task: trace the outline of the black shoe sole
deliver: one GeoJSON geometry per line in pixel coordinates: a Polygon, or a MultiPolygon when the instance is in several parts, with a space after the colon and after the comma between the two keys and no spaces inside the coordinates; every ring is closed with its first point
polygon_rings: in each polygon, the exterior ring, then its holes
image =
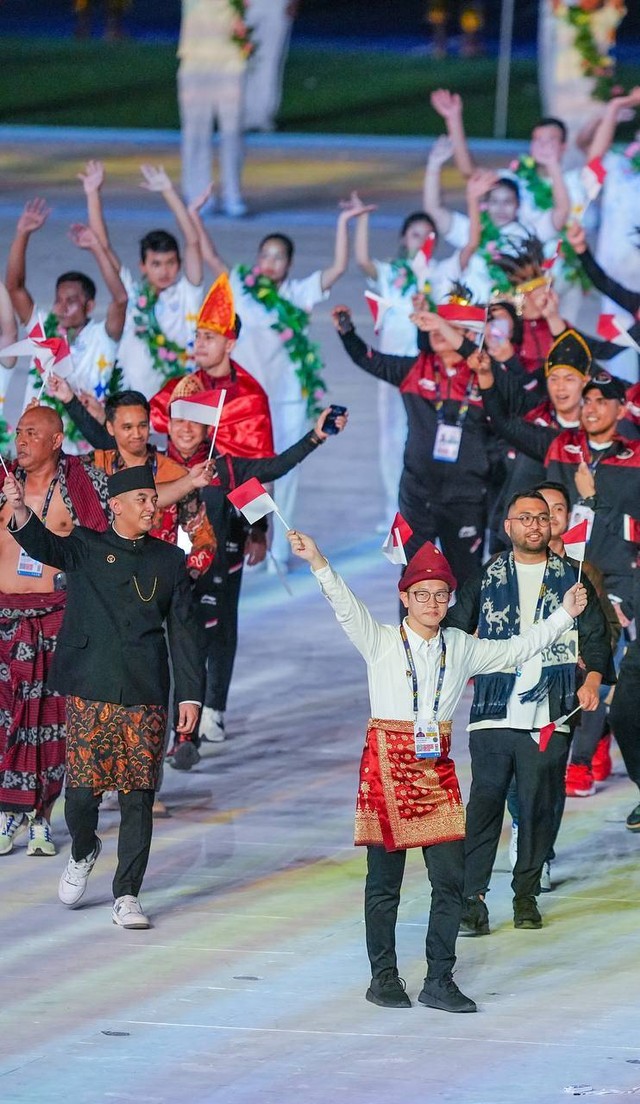
{"type": "Polygon", "coordinates": [[[543,927],[542,921],[526,920],[514,920],[514,928],[518,929],[533,930],[537,930],[543,927]]]}
{"type": "Polygon", "coordinates": [[[398,1003],[386,1001],[376,996],[368,989],[365,995],[365,999],[371,1003],[381,1007],[402,1009],[411,1008],[411,1002],[407,997],[407,1003],[398,1003]]]}
{"type": "Polygon", "coordinates": [[[626,826],[626,828],[631,831],[635,832],[640,831],[640,823],[634,824],[629,824],[627,821],[626,826]]]}
{"type": "Polygon", "coordinates": [[[472,1007],[451,1007],[435,998],[424,998],[421,994],[417,1000],[423,1006],[452,1013],[473,1013],[477,1012],[477,1007],[474,1002],[472,1007]]]}
{"type": "Polygon", "coordinates": [[[491,935],[490,927],[487,925],[481,928],[469,929],[460,928],[458,934],[461,937],[473,937],[491,935]]]}

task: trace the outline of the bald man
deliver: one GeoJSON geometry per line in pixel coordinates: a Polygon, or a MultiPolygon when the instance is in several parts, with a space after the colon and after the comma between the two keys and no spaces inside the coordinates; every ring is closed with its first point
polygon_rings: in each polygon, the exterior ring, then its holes
{"type": "MultiPolygon", "coordinates": [[[[28,828],[27,855],[48,856],[57,853],[50,831],[51,810],[62,789],[65,766],[65,698],[47,689],[47,676],[62,619],[66,595],[64,575],[26,555],[6,530],[13,511],[5,499],[4,470],[0,471],[0,857],[12,851],[16,837],[28,828]]],[[[21,417],[16,430],[16,459],[10,467],[24,490],[26,503],[53,533],[66,538],[78,523],[103,531],[107,526],[106,476],[78,458],[62,454],[63,428],[59,415],[48,406],[31,406],[21,417]]]]}

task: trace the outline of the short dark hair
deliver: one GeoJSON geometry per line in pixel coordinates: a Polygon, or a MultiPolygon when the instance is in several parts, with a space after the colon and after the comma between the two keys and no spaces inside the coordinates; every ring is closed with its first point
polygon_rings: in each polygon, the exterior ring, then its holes
{"type": "Polygon", "coordinates": [[[163,230],[154,230],[147,233],[140,241],[140,259],[144,264],[148,252],[167,253],[175,253],[180,263],[180,252],[178,242],[174,236],[168,232],[163,230]]]}
{"type": "Polygon", "coordinates": [[[405,217],[400,230],[400,237],[404,236],[411,226],[419,222],[427,222],[431,227],[433,232],[437,235],[437,229],[433,218],[425,211],[416,211],[405,217]]]}
{"type": "Polygon", "coordinates": [[[150,405],[143,393],[133,390],[125,390],[116,393],[108,397],[105,404],[105,413],[106,421],[113,421],[116,411],[122,407],[129,407],[140,406],[144,408],[148,416],[150,416],[150,405]]]}
{"type": "Polygon", "coordinates": [[[90,277],[83,273],[78,271],[69,271],[58,276],[55,287],[57,292],[59,287],[62,283],[71,282],[78,283],[81,287],[87,301],[91,300],[95,300],[97,293],[96,284],[90,277]]]}
{"type": "Polygon", "coordinates": [[[518,500],[525,498],[531,498],[542,502],[547,508],[547,503],[543,496],[537,488],[533,489],[517,492],[513,495],[511,497],[507,505],[506,514],[508,516],[512,508],[518,500]]]}
{"type": "Polygon", "coordinates": [[[258,251],[262,250],[265,244],[270,241],[277,241],[282,244],[287,255],[288,264],[292,264],[295,248],[293,240],[286,234],[279,232],[275,232],[266,235],[260,242],[258,247],[258,251]]]}
{"type": "Polygon", "coordinates": [[[545,116],[537,121],[532,128],[532,134],[535,129],[541,127],[554,126],[560,130],[563,143],[567,141],[568,134],[567,127],[561,119],[553,116],[545,116]]]}
{"type": "Polygon", "coordinates": [[[511,190],[518,204],[520,203],[520,189],[516,181],[509,177],[503,176],[504,177],[499,177],[489,190],[490,193],[500,186],[511,190]]]}
{"type": "Polygon", "coordinates": [[[545,490],[557,491],[563,497],[568,511],[571,511],[571,501],[567,489],[560,483],[553,481],[545,481],[540,483],[536,486],[535,490],[541,493],[545,490]]]}

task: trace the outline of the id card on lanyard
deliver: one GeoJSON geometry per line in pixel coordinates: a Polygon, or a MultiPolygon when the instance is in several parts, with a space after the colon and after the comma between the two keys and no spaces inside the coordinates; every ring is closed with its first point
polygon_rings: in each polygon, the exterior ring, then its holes
{"type": "MultiPolygon", "coordinates": [[[[41,578],[43,574],[43,564],[32,557],[21,547],[16,571],[19,576],[34,578],[41,578]]],[[[45,498],[41,519],[42,523],[45,524],[48,511],[55,488],[58,481],[58,476],[56,475],[51,482],[45,498]]]]}
{"type": "Polygon", "coordinates": [[[473,382],[471,376],[468,382],[464,398],[460,406],[455,424],[447,424],[444,420],[443,406],[444,402],[440,387],[441,373],[438,368],[436,381],[437,385],[437,392],[434,404],[437,414],[438,421],[432,455],[433,459],[449,463],[454,463],[458,461],[464,423],[469,409],[469,401],[473,387],[473,382]]]}
{"type": "Polygon", "coordinates": [[[405,629],[402,623],[400,630],[408,665],[407,676],[411,679],[414,722],[414,731],[415,753],[417,759],[432,758],[439,758],[441,754],[441,744],[437,719],[440,699],[446,666],[446,646],[444,637],[441,633],[441,651],[438,674],[431,718],[420,718],[418,706],[418,682],[415,664],[405,629]]]}

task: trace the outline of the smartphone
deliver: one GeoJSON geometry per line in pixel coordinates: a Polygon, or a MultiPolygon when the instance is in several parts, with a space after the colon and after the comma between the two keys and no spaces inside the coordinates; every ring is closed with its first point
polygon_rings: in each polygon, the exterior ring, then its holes
{"type": "Polygon", "coordinates": [[[329,435],[336,435],[339,431],[336,425],[336,418],[347,413],[347,407],[339,405],[332,404],[322,427],[323,432],[329,435]]]}
{"type": "Polygon", "coordinates": [[[351,316],[349,312],[345,310],[341,310],[336,313],[336,320],[340,333],[346,333],[354,328],[351,316]]]}

